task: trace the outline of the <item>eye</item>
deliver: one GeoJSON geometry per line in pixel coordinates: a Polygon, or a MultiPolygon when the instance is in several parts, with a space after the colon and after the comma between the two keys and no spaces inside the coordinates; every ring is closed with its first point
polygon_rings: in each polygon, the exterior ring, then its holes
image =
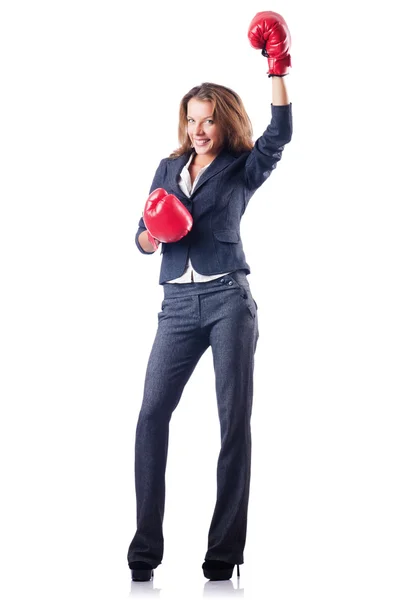
{"type": "Polygon", "coordinates": [[[207,119],[207,122],[211,124],[212,124],[215,122],[211,119],[207,119]]]}
{"type": "Polygon", "coordinates": [[[193,119],[189,118],[187,120],[188,124],[189,123],[193,122],[193,119]]]}

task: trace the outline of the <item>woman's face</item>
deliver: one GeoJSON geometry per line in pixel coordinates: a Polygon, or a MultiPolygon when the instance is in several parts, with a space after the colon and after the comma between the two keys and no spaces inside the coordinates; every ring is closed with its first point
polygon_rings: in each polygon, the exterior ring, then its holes
{"type": "Polygon", "coordinates": [[[214,106],[214,101],[201,101],[195,98],[189,100],[187,107],[187,129],[189,137],[197,155],[210,159],[215,158],[222,148],[223,144],[223,136],[219,126],[214,120],[213,114],[214,106]]]}

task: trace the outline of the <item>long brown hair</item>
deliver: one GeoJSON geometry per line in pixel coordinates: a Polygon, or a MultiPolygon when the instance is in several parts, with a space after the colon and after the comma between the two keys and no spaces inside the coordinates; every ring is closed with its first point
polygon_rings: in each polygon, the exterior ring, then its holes
{"type": "Polygon", "coordinates": [[[198,86],[192,88],[182,99],[180,103],[179,115],[178,138],[180,145],[170,156],[170,158],[176,158],[191,150],[192,144],[187,132],[187,107],[189,100],[193,98],[203,101],[214,101],[214,107],[213,115],[219,125],[224,136],[224,147],[233,152],[238,153],[251,150],[254,144],[252,140],[252,125],[239,95],[229,88],[218,84],[205,82],[198,86]]]}

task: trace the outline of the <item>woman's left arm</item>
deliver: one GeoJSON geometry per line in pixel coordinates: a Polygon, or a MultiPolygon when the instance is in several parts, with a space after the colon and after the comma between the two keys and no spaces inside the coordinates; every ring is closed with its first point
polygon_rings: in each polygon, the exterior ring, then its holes
{"type": "Polygon", "coordinates": [[[263,135],[256,140],[254,147],[246,161],[245,170],[245,184],[247,189],[253,193],[269,176],[281,158],[284,147],[292,138],[292,108],[288,95],[284,78],[288,75],[291,64],[290,48],[291,42],[288,26],[282,16],[272,11],[264,11],[256,14],[249,27],[248,35],[250,43],[254,48],[262,50],[262,54],[268,59],[268,75],[272,80],[272,101],[271,108],[272,116],[271,121],[263,135]]]}
{"type": "Polygon", "coordinates": [[[263,184],[276,167],[282,156],[285,144],[290,142],[292,135],[292,105],[289,101],[285,83],[281,77],[272,77],[272,99],[271,110],[272,116],[271,121],[262,136],[257,139],[251,152],[247,159],[245,166],[245,185],[247,189],[253,192],[263,184]]]}

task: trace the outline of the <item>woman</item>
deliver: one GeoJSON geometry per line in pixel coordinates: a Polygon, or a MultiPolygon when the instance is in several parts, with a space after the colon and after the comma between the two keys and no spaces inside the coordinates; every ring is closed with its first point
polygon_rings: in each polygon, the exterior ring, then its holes
{"type": "MultiPolygon", "coordinates": [[[[165,495],[165,473],[170,418],[200,358],[210,345],[212,349],[221,432],[221,445],[217,473],[217,498],[208,538],[208,547],[203,566],[204,576],[211,580],[230,579],[235,565],[242,564],[246,535],[250,477],[251,443],[250,422],[253,391],[254,356],[259,335],[256,304],[247,279],[250,269],[246,261],[239,232],[241,218],[253,194],[273,171],[292,135],[291,109],[284,79],[290,66],[289,33],[284,20],[277,13],[263,12],[256,15],[250,26],[249,37],[251,44],[267,56],[272,84],[272,120],[264,133],[253,145],[251,125],[240,97],[229,88],[214,83],[205,83],[190,90],[181,100],[179,127],[180,148],[159,164],[150,193],[172,196],[187,217],[185,234],[175,242],[162,243],[162,259],[159,283],[164,286],[164,300],[158,318],[158,328],[147,366],[143,400],[137,426],[135,452],[135,474],[137,509],[137,529],[128,551],[128,563],[135,581],[149,581],[163,556],[163,522],[165,495]]],[[[142,253],[151,255],[157,248],[160,236],[156,239],[146,228],[145,220],[141,217],[135,242],[142,253]]]]}

